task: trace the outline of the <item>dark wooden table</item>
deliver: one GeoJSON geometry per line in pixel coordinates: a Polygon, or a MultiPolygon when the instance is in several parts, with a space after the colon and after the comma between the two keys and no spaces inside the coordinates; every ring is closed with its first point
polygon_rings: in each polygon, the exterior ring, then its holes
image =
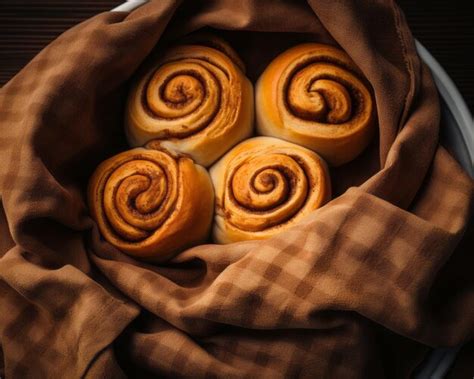
{"type": "MultiPolygon", "coordinates": [[[[87,18],[100,12],[109,10],[125,0],[0,0],[0,86],[5,83],[12,77],[36,54],[47,44],[66,29],[87,18]]],[[[474,67],[470,55],[474,49],[474,27],[471,1],[453,0],[397,0],[405,13],[414,35],[432,54],[446,70],[458,87],[472,112],[474,108],[474,67]]],[[[474,373],[474,343],[469,343],[461,352],[454,366],[450,371],[449,379],[464,377],[471,378],[474,373]]]]}

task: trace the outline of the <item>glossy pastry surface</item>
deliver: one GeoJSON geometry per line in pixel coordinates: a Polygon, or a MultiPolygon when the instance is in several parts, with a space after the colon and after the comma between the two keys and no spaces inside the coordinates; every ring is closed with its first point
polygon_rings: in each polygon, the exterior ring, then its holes
{"type": "Polygon", "coordinates": [[[254,109],[253,86],[235,61],[238,56],[230,47],[234,60],[227,55],[225,48],[221,51],[211,47],[196,44],[178,45],[167,50],[131,87],[125,114],[125,127],[128,140],[133,147],[146,145],[151,148],[163,148],[187,154],[193,158],[197,163],[207,167],[215,161],[233,146],[251,135],[254,121],[254,109]]]}
{"type": "Polygon", "coordinates": [[[136,148],[119,154],[101,163],[97,168],[89,181],[88,200],[91,214],[97,223],[103,237],[110,243],[129,255],[158,262],[165,261],[184,249],[203,242],[208,238],[213,214],[214,195],[212,185],[207,171],[187,157],[176,155],[163,151],[136,148]]]}
{"type": "Polygon", "coordinates": [[[373,97],[369,84],[360,71],[346,53],[332,46],[312,43],[308,43],[295,46],[276,57],[263,72],[256,85],[256,117],[258,134],[277,137],[305,146],[315,151],[332,165],[337,166],[348,162],[361,153],[368,144],[374,133],[375,126],[373,97]]]}
{"type": "Polygon", "coordinates": [[[219,243],[229,243],[237,241],[268,238],[281,231],[294,225],[311,212],[325,204],[331,198],[331,186],[327,165],[320,156],[306,148],[279,139],[268,137],[257,137],[242,142],[211,167],[210,172],[216,195],[216,211],[213,229],[213,239],[219,243]]]}

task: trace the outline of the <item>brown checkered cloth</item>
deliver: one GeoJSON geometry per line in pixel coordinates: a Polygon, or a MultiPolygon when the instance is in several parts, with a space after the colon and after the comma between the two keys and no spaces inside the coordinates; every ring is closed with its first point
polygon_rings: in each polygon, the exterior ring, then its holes
{"type": "Polygon", "coordinates": [[[438,146],[439,110],[437,94],[428,69],[420,62],[403,15],[392,1],[237,1],[192,1],[179,4],[172,1],[156,0],[129,14],[105,12],[67,31],[44,50],[0,91],[0,192],[3,209],[0,213],[0,354],[4,361],[0,375],[13,378],[160,376],[215,377],[407,377],[430,346],[455,345],[472,338],[474,323],[474,287],[472,271],[472,240],[462,240],[472,209],[473,183],[444,149],[438,146]],[[208,244],[192,248],[165,265],[150,265],[131,259],[101,239],[85,205],[85,184],[98,162],[126,148],[121,117],[129,77],[157,44],[205,26],[218,29],[240,51],[253,80],[277,53],[303,40],[337,43],[345,49],[367,76],[375,91],[380,131],[378,139],[359,159],[333,172],[333,183],[338,197],[305,220],[301,225],[270,240],[221,246],[208,244]]]}

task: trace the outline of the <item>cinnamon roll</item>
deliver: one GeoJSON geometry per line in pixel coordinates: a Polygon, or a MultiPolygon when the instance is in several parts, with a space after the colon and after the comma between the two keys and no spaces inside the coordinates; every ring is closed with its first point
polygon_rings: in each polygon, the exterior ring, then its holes
{"type": "Polygon", "coordinates": [[[214,193],[208,173],[204,168],[196,164],[190,158],[163,151],[137,148],[119,154],[101,163],[97,168],[89,181],[88,200],[91,214],[97,223],[103,238],[124,252],[135,257],[161,262],[168,259],[185,248],[201,243],[209,236],[213,213],[214,193]]]}
{"type": "Polygon", "coordinates": [[[141,77],[132,86],[127,103],[125,117],[125,125],[128,141],[133,146],[146,145],[151,148],[162,148],[187,154],[200,164],[206,167],[210,165],[234,145],[252,134],[254,114],[253,95],[253,87],[242,71],[240,59],[234,63],[238,56],[230,47],[220,40],[211,42],[216,48],[195,44],[179,45],[168,49],[160,59],[141,77]]]}
{"type": "Polygon", "coordinates": [[[375,126],[374,113],[374,102],[371,89],[369,84],[355,64],[345,52],[332,46],[313,43],[306,43],[291,48],[274,59],[261,75],[256,85],[256,117],[258,134],[278,137],[302,145],[315,151],[332,165],[337,166],[352,160],[364,150],[374,133],[375,126]]]}
{"type": "Polygon", "coordinates": [[[309,213],[325,204],[331,198],[331,185],[327,167],[323,159],[311,150],[289,142],[269,137],[256,137],[242,142],[211,167],[210,172],[215,191],[216,214],[214,219],[213,238],[217,243],[229,243],[243,240],[262,239],[267,238],[294,225],[309,213]]]}

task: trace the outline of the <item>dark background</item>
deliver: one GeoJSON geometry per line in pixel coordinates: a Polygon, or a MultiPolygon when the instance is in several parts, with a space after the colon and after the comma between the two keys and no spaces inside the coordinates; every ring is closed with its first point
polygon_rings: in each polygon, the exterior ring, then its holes
{"type": "MultiPolygon", "coordinates": [[[[0,86],[5,83],[12,77],[40,50],[63,31],[75,24],[97,13],[109,10],[125,0],[0,0],[0,86]]],[[[470,57],[474,49],[474,36],[473,7],[470,1],[452,0],[399,0],[398,3],[405,13],[414,35],[432,54],[442,65],[454,81],[465,99],[470,109],[474,111],[474,66],[470,57]]]]}
{"type": "MultiPolygon", "coordinates": [[[[0,86],[7,82],[13,76],[46,45],[65,30],[83,20],[103,11],[109,10],[125,0],[0,0],[0,86]]],[[[414,35],[431,53],[441,64],[456,84],[472,112],[474,108],[474,65],[471,59],[474,48],[474,37],[473,6],[471,1],[453,0],[397,0],[403,10],[414,35]]],[[[474,343],[470,343],[463,348],[449,374],[449,379],[474,377],[474,343]]]]}

